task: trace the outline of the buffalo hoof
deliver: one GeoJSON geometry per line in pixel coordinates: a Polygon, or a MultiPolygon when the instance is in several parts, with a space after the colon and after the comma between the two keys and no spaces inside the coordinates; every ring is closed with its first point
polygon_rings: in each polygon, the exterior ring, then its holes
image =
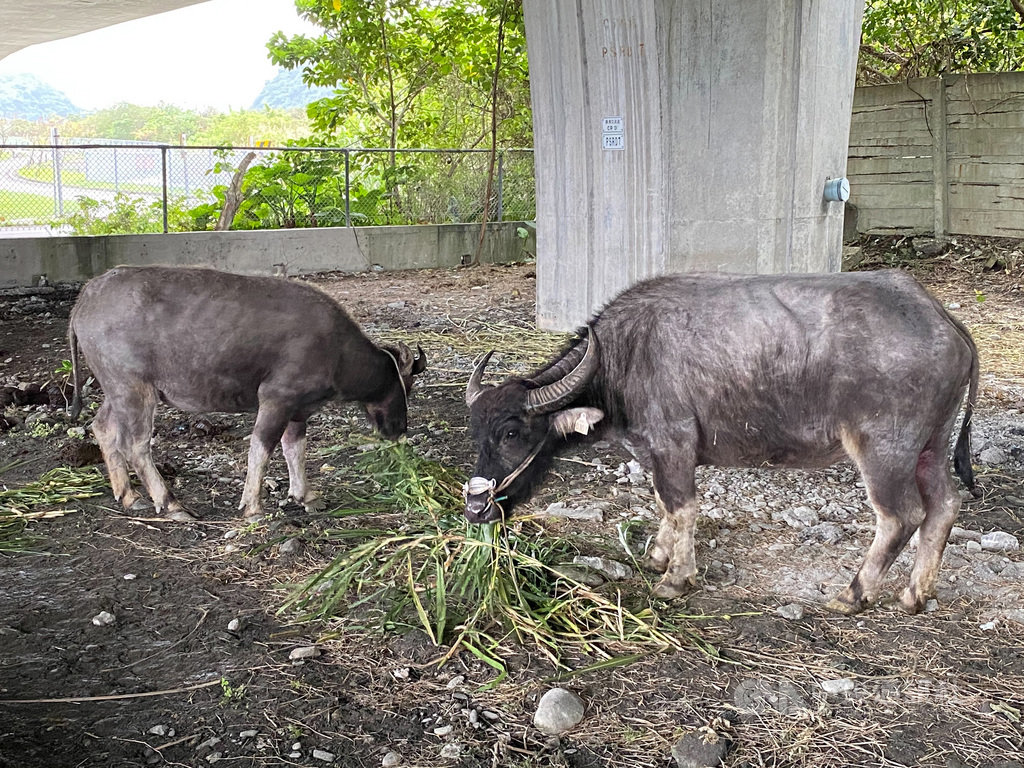
{"type": "Polygon", "coordinates": [[[655,586],[653,590],[653,596],[664,599],[671,599],[681,597],[686,595],[693,591],[696,585],[695,577],[690,577],[679,580],[670,580],[664,576],[655,586]]]}
{"type": "Polygon", "coordinates": [[[927,601],[927,597],[918,595],[909,588],[906,588],[903,592],[899,600],[899,607],[906,613],[910,615],[915,615],[921,612],[924,608],[927,601]]]}
{"type": "Polygon", "coordinates": [[[197,521],[197,518],[181,507],[168,509],[165,515],[168,519],[177,522],[188,523],[197,521]]]}
{"type": "Polygon", "coordinates": [[[306,512],[311,514],[321,512],[325,510],[327,506],[326,501],[318,495],[315,495],[310,498],[303,501],[296,499],[292,499],[297,503],[301,504],[304,508],[306,512]]]}
{"type": "Polygon", "coordinates": [[[250,510],[246,511],[243,518],[246,524],[250,524],[262,522],[265,518],[265,514],[260,508],[255,510],[250,510]]]}
{"type": "Polygon", "coordinates": [[[155,506],[149,499],[135,494],[135,497],[130,504],[125,504],[125,510],[129,512],[136,513],[152,512],[155,511],[155,506]]]}
{"type": "Polygon", "coordinates": [[[121,498],[117,499],[126,511],[134,511],[144,509],[146,505],[152,509],[152,504],[146,499],[138,493],[133,490],[129,489],[121,498]],[[140,503],[145,506],[138,506],[140,503]]]}
{"type": "Polygon", "coordinates": [[[847,616],[852,616],[857,614],[866,607],[864,601],[860,601],[855,604],[847,602],[839,597],[835,597],[825,605],[826,610],[835,613],[847,616]]]}

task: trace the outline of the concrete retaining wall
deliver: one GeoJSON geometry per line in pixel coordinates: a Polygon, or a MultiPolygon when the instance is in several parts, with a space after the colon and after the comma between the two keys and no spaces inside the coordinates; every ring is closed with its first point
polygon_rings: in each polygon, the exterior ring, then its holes
{"type": "MultiPolygon", "coordinates": [[[[0,288],[36,285],[43,274],[50,282],[85,281],[119,264],[156,264],[203,265],[245,274],[305,274],[326,271],[359,272],[378,264],[386,270],[420,268],[449,268],[469,260],[475,252],[480,230],[479,224],[401,226],[212,232],[86,237],[21,238],[0,240],[0,288]]],[[[517,236],[520,221],[489,224],[480,261],[487,263],[511,262],[535,251],[532,226],[527,241],[517,236]]]]}

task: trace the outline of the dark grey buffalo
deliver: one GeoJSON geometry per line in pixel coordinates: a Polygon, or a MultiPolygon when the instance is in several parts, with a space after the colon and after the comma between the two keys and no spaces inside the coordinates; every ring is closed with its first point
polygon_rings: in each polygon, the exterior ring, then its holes
{"type": "Polygon", "coordinates": [[[305,460],[307,419],[331,398],[362,403],[373,425],[386,437],[399,437],[407,429],[407,397],[415,375],[425,369],[426,359],[421,350],[417,358],[405,344],[377,347],[334,300],[311,286],[279,278],[242,276],[203,268],[121,267],[109,271],[85,285],[71,315],[69,333],[76,392],[72,410],[76,418],[80,408],[78,353],[79,348],[106,396],[91,425],[107,466],[114,495],[128,509],[140,499],[129,482],[128,466],[133,467],[158,510],[178,520],[190,517],[170,493],[152,458],[150,442],[158,399],[189,412],[257,412],[249,450],[247,474],[240,506],[249,520],[260,516],[260,493],[269,457],[280,440],[289,473],[289,497],[309,507],[317,506],[317,495],[306,487],[305,460]]]}
{"type": "Polygon", "coordinates": [[[854,613],[876,600],[883,577],[915,531],[920,532],[916,560],[900,604],[909,612],[918,612],[933,593],[943,549],[961,504],[946,462],[949,443],[965,388],[969,388],[964,419],[954,451],[955,472],[973,489],[969,439],[978,381],[978,352],[967,330],[910,276],[897,270],[857,274],[760,276],[686,274],[653,279],[634,286],[612,301],[562,354],[536,374],[488,388],[480,383],[487,357],[479,363],[465,392],[479,453],[475,476],[467,485],[466,517],[473,522],[493,521],[530,495],[559,439],[602,422],[622,434],[651,471],[662,521],[649,560],[663,574],[655,593],[666,598],[681,595],[695,583],[696,465],[747,467],[825,467],[847,456],[857,465],[876,513],[876,536],[855,579],[828,606],[842,613],[854,613]]]}

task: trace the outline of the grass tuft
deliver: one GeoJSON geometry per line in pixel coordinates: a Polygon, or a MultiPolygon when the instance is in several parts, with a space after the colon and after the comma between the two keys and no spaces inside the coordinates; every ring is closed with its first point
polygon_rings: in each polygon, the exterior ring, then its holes
{"type": "Polygon", "coordinates": [[[59,467],[45,473],[40,479],[18,487],[0,489],[0,551],[11,552],[24,550],[32,539],[24,533],[29,520],[55,518],[69,513],[69,509],[53,509],[52,507],[73,501],[102,495],[109,483],[97,467],[77,469],[59,467]]]}
{"type": "Polygon", "coordinates": [[[568,654],[586,654],[608,663],[696,643],[713,655],[715,650],[687,630],[668,624],[649,603],[629,608],[621,592],[609,584],[597,590],[576,580],[560,567],[578,554],[568,542],[546,536],[543,527],[528,519],[484,526],[470,525],[463,516],[460,486],[447,468],[418,456],[408,442],[381,444],[359,458],[359,471],[379,483],[380,491],[330,513],[347,525],[324,532],[327,540],[345,543],[345,551],[293,593],[284,607],[302,610],[305,618],[328,617],[343,611],[369,617],[370,627],[383,630],[400,626],[419,626],[436,646],[446,648],[436,661],[441,664],[464,649],[497,670],[494,686],[506,676],[505,657],[513,643],[533,648],[561,669],[568,654]]]}

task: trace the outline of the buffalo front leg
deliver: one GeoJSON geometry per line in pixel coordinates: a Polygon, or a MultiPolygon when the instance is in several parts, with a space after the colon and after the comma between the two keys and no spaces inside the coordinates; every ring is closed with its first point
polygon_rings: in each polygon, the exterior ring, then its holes
{"type": "Polygon", "coordinates": [[[657,536],[649,557],[650,566],[664,574],[654,589],[656,597],[669,598],[679,597],[691,591],[696,584],[695,531],[697,512],[695,493],[694,465],[680,460],[667,462],[654,458],[654,482],[657,505],[662,517],[657,536]]]}
{"type": "Polygon", "coordinates": [[[249,522],[261,519],[263,515],[260,502],[262,488],[267,466],[274,447],[282,438],[289,421],[289,415],[283,410],[265,403],[260,405],[250,442],[246,477],[239,509],[244,511],[244,518],[249,522]]]}
{"type": "Polygon", "coordinates": [[[307,422],[303,421],[290,421],[281,438],[282,451],[288,468],[289,476],[289,498],[294,501],[303,505],[308,513],[321,510],[324,506],[323,502],[317,494],[308,488],[306,473],[305,455],[307,442],[306,438],[307,422]]]}

